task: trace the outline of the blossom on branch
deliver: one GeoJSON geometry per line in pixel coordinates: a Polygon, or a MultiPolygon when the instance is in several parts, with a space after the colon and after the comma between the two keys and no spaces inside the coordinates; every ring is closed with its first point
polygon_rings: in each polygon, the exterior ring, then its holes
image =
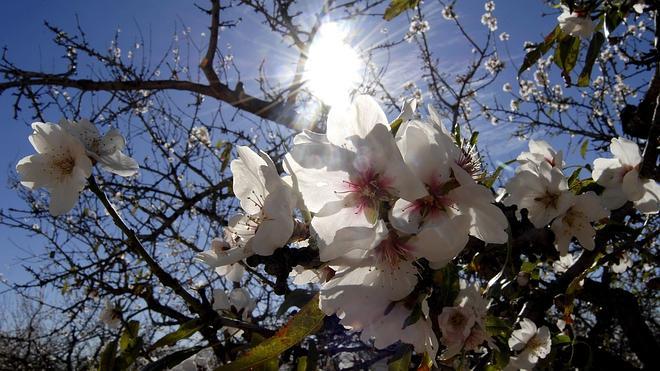
{"type": "Polygon", "coordinates": [[[69,134],[61,126],[50,123],[43,123],[37,122],[32,124],[33,132],[28,139],[38,153],[22,158],[15,167],[21,179],[21,184],[31,189],[42,188],[48,189],[51,197],[49,210],[52,215],[57,216],[67,212],[72,209],[92,172],[92,164],[85,151],[85,147],[75,138],[69,134]]]}
{"type": "Polygon", "coordinates": [[[645,214],[656,214],[660,208],[660,186],[652,179],[641,178],[639,174],[642,158],[637,144],[624,138],[612,138],[610,149],[615,158],[599,158],[594,161],[592,176],[595,181],[605,188],[601,196],[606,207],[611,210],[617,209],[624,205],[626,201],[632,201],[636,209],[645,214]]]}
{"type": "Polygon", "coordinates": [[[557,19],[562,33],[577,37],[585,38],[589,38],[594,31],[596,27],[588,13],[584,11],[580,12],[576,11],[571,12],[567,6],[562,5],[562,14],[557,19]]]}
{"type": "Polygon", "coordinates": [[[126,177],[134,175],[138,172],[139,167],[136,161],[122,152],[125,146],[125,139],[117,129],[113,128],[104,135],[101,135],[97,127],[86,119],[81,119],[77,121],[60,120],[59,125],[66,131],[77,139],[84,145],[88,155],[100,165],[104,169],[115,174],[126,177]]]}

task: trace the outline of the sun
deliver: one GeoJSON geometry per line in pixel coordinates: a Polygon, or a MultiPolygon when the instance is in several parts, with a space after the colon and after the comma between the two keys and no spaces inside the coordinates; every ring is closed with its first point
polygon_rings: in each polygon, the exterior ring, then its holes
{"type": "Polygon", "coordinates": [[[310,92],[328,106],[336,106],[346,104],[350,101],[350,94],[357,86],[361,79],[360,73],[363,63],[357,51],[350,45],[346,41],[348,34],[348,30],[337,23],[331,22],[322,25],[309,49],[308,56],[303,77],[310,92]]]}

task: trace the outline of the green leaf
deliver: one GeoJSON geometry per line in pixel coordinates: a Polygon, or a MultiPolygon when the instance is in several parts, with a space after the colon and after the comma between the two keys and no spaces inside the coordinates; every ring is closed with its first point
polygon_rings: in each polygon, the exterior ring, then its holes
{"type": "Polygon", "coordinates": [[[296,362],[296,371],[306,371],[307,369],[307,356],[302,356],[298,358],[296,362]]]}
{"type": "Polygon", "coordinates": [[[316,331],[322,326],[325,315],[318,307],[318,293],[294,316],[275,335],[249,350],[233,362],[229,364],[218,367],[215,371],[222,371],[243,370],[253,368],[279,355],[286,350],[299,343],[306,337],[316,331]]]}
{"type": "Polygon", "coordinates": [[[568,179],[568,184],[569,188],[573,190],[573,188],[577,185],[579,185],[579,175],[582,169],[581,167],[578,167],[570,176],[568,179]]]}
{"type": "Polygon", "coordinates": [[[138,321],[132,320],[127,325],[121,335],[119,342],[119,350],[123,352],[124,351],[132,347],[137,343],[136,340],[138,335],[140,324],[138,321]]]}
{"type": "Polygon", "coordinates": [[[499,165],[494,172],[483,180],[482,184],[488,188],[491,188],[501,174],[502,171],[509,165],[515,162],[517,160],[513,159],[499,165]]]}
{"type": "Polygon", "coordinates": [[[537,264],[535,263],[526,261],[522,263],[520,271],[522,272],[529,273],[530,273],[536,268],[537,264]]]}
{"type": "Polygon", "coordinates": [[[308,303],[315,294],[310,291],[302,289],[296,289],[286,294],[286,295],[284,300],[278,309],[277,314],[279,316],[285,314],[288,309],[292,307],[296,307],[301,308],[304,304],[308,303]]]}
{"type": "Polygon", "coordinates": [[[158,371],[163,370],[170,369],[196,354],[200,351],[206,347],[198,346],[196,347],[190,348],[175,352],[168,355],[155,361],[150,363],[141,370],[143,371],[158,371]]]}
{"type": "Polygon", "coordinates": [[[580,154],[583,160],[584,159],[586,158],[586,153],[588,149],[589,141],[589,139],[585,139],[582,143],[580,147],[580,154]]]}
{"type": "Polygon", "coordinates": [[[558,46],[555,50],[554,61],[557,66],[562,69],[566,77],[573,69],[577,61],[580,49],[580,41],[579,37],[569,36],[571,35],[564,35],[559,42],[558,46]]]}
{"type": "Polygon", "coordinates": [[[413,309],[411,313],[405,320],[402,329],[403,329],[417,322],[421,317],[423,313],[422,314],[422,309],[421,305],[416,305],[413,309]]]}
{"type": "Polygon", "coordinates": [[[99,371],[110,371],[114,369],[115,363],[115,355],[117,351],[117,346],[118,344],[116,340],[113,340],[105,346],[101,354],[99,364],[99,371]]]}
{"type": "Polygon", "coordinates": [[[408,345],[402,345],[397,351],[388,361],[388,371],[408,371],[410,366],[412,354],[412,348],[408,345]]]}
{"type": "Polygon", "coordinates": [[[448,265],[434,272],[433,280],[440,292],[440,297],[442,301],[442,306],[452,306],[455,299],[460,289],[458,270],[454,264],[450,263],[448,265]]]}
{"type": "Polygon", "coordinates": [[[196,318],[183,324],[175,331],[164,336],[157,341],[152,345],[151,350],[161,347],[166,346],[170,346],[176,344],[180,340],[190,337],[200,329],[206,325],[200,318],[196,318]]]}
{"type": "Polygon", "coordinates": [[[400,118],[396,118],[391,124],[390,122],[390,130],[393,136],[395,136],[399,128],[403,122],[404,121],[400,118]]]}
{"type": "Polygon", "coordinates": [[[419,4],[420,0],[392,0],[389,5],[384,14],[383,19],[389,21],[393,19],[405,11],[409,9],[413,9],[419,4]]]}
{"type": "Polygon", "coordinates": [[[477,143],[478,138],[479,134],[479,132],[478,131],[474,131],[471,136],[469,141],[470,145],[471,146],[475,146],[477,143]]]}
{"type": "Polygon", "coordinates": [[[500,336],[503,338],[509,338],[512,329],[509,323],[498,317],[490,315],[487,315],[484,322],[486,329],[487,333],[492,336],[500,336]]]}
{"type": "Polygon", "coordinates": [[[570,343],[572,342],[571,338],[568,335],[564,334],[559,334],[552,338],[552,344],[554,345],[558,345],[570,343]]]}
{"type": "Polygon", "coordinates": [[[518,72],[518,76],[523,72],[529,68],[541,58],[552,46],[554,44],[561,33],[561,30],[559,26],[556,26],[554,30],[545,37],[543,42],[539,44],[526,54],[524,58],[523,62],[518,72]]]}
{"type": "Polygon", "coordinates": [[[605,40],[605,38],[603,34],[599,32],[595,32],[591,39],[585,60],[585,63],[581,72],[579,76],[577,85],[581,87],[589,86],[593,66],[600,52],[600,50],[605,40]]]}
{"type": "Polygon", "coordinates": [[[226,169],[230,162],[231,158],[232,144],[228,142],[224,144],[224,149],[221,154],[220,156],[221,162],[222,160],[221,167],[221,172],[222,172],[226,169]]]}

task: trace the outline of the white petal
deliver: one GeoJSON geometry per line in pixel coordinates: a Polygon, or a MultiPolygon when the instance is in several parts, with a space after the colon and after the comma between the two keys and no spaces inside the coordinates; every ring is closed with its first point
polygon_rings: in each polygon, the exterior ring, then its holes
{"type": "Polygon", "coordinates": [[[642,198],[634,202],[635,207],[641,212],[645,214],[655,214],[659,212],[660,206],[660,187],[656,181],[652,180],[646,180],[644,183],[645,192],[642,198]]]}
{"type": "Polygon", "coordinates": [[[599,184],[605,187],[610,187],[620,185],[622,181],[622,178],[625,173],[623,166],[618,159],[597,158],[599,159],[594,160],[594,164],[592,174],[592,178],[599,184]]]}
{"type": "Polygon", "coordinates": [[[634,167],[640,163],[642,159],[640,153],[639,148],[637,144],[629,140],[619,137],[621,138],[613,138],[611,141],[610,151],[620,160],[622,164],[627,165],[634,167]]]}
{"type": "Polygon", "coordinates": [[[409,244],[414,247],[412,253],[419,258],[427,258],[430,262],[437,263],[435,266],[446,264],[462,251],[468,240],[468,231],[470,220],[469,216],[459,215],[452,218],[444,218],[432,227],[425,227],[417,235],[410,239],[409,244]]]}
{"type": "Polygon", "coordinates": [[[111,128],[101,139],[98,148],[97,154],[100,156],[108,155],[123,150],[125,146],[125,140],[117,128],[111,128]]]}
{"type": "Polygon", "coordinates": [[[622,188],[628,200],[633,201],[638,200],[643,197],[645,190],[642,181],[639,176],[639,171],[635,169],[629,171],[624,175],[622,184],[622,188]]]}
{"type": "Polygon", "coordinates": [[[374,98],[364,95],[360,95],[355,98],[352,104],[348,109],[342,108],[334,108],[329,111],[327,122],[327,137],[330,143],[340,146],[348,145],[351,149],[355,148],[350,146],[349,138],[356,136],[364,139],[375,126],[379,125],[384,126],[387,130],[388,121],[386,116],[374,98]]]}
{"type": "Polygon", "coordinates": [[[107,155],[97,157],[98,163],[106,170],[120,176],[126,177],[135,175],[139,171],[139,166],[137,162],[132,158],[128,156],[121,152],[118,151],[107,155]]]}
{"type": "Polygon", "coordinates": [[[50,169],[51,165],[48,157],[41,154],[34,154],[36,155],[27,156],[21,159],[16,166],[16,168],[21,180],[21,184],[31,189],[35,189],[41,187],[47,187],[52,185],[54,180],[50,169]]]}
{"type": "Polygon", "coordinates": [[[50,212],[53,216],[59,216],[71,210],[74,206],[78,199],[80,192],[84,186],[84,184],[81,186],[77,184],[61,183],[50,189],[50,204],[49,208],[50,212]]]}

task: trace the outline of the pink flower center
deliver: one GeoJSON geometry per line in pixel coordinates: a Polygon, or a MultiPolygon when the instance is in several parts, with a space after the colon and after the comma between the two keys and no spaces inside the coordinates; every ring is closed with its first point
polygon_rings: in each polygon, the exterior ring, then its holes
{"type": "Polygon", "coordinates": [[[406,243],[407,239],[400,238],[396,233],[390,232],[388,237],[382,241],[380,243],[375,249],[375,254],[379,261],[387,265],[391,268],[397,268],[401,261],[407,261],[413,259],[412,251],[412,247],[406,243]]]}
{"type": "Polygon", "coordinates": [[[437,178],[433,178],[429,185],[428,183],[426,186],[429,195],[414,201],[411,206],[413,212],[417,212],[424,218],[428,216],[432,217],[440,215],[442,213],[446,212],[447,208],[454,205],[454,201],[450,198],[447,195],[449,191],[457,186],[457,183],[453,180],[443,183],[437,180],[437,178]]]}
{"type": "Polygon", "coordinates": [[[351,177],[351,181],[343,181],[347,186],[346,192],[353,194],[356,199],[356,214],[363,212],[367,209],[377,209],[380,202],[389,200],[391,197],[391,188],[392,180],[385,177],[371,168],[365,170],[359,171],[356,177],[351,177]]]}

